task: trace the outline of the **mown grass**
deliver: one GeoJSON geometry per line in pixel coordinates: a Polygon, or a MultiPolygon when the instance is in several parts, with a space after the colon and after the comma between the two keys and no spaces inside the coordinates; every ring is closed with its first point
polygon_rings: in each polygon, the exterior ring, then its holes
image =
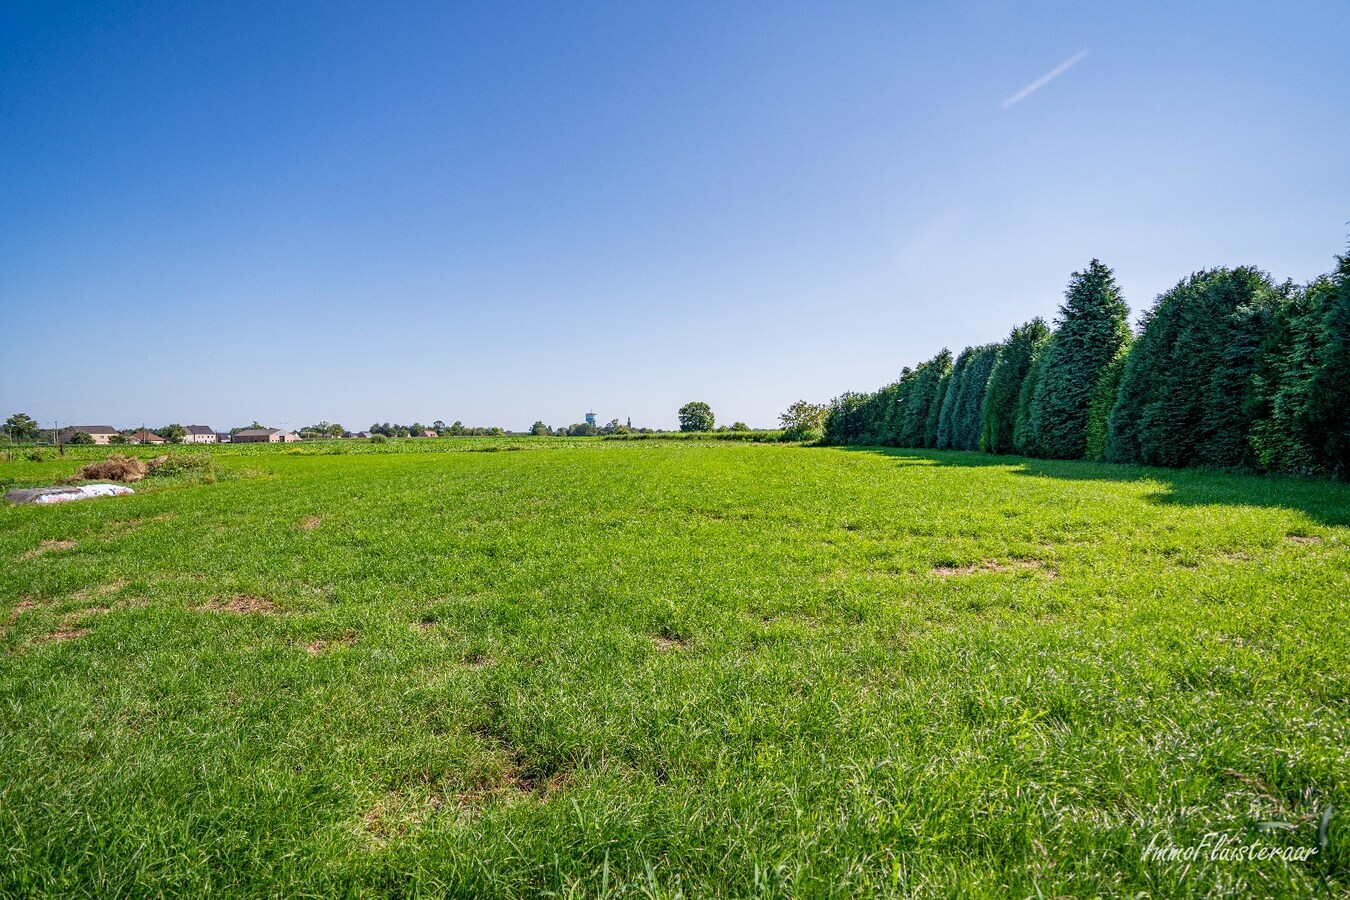
{"type": "MultiPolygon", "coordinates": [[[[0,511],[0,648],[0,891],[11,896],[221,893],[226,895],[691,896],[1320,895],[1343,892],[1350,870],[1349,818],[1334,815],[1325,849],[1307,861],[1157,863],[1140,858],[1152,839],[1188,847],[1212,831],[1275,847],[1312,845],[1326,804],[1349,809],[1350,649],[1346,635],[1350,487],[1327,483],[947,454],[738,444],[571,441],[527,453],[217,454],[220,473],[247,466],[251,477],[139,486],[135,497],[0,511]],[[1266,821],[1293,823],[1295,830],[1256,831],[1266,821]]],[[[0,465],[5,478],[49,464],[0,465]]]]}

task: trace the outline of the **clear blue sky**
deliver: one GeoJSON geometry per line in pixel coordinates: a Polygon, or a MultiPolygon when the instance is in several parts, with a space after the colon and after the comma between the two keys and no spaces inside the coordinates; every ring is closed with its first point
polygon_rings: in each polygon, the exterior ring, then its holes
{"type": "Polygon", "coordinates": [[[1350,231],[1350,3],[1075,4],[735,3],[91,3],[11,2],[0,5],[0,312],[6,349],[0,408],[67,423],[311,424],[445,419],[515,428],[580,421],[585,412],[671,427],[681,402],[706,399],[720,419],[769,426],[788,402],[877,387],[937,349],[993,341],[1032,315],[1052,316],[1070,272],[1097,256],[1113,267],[1136,314],[1178,279],[1204,266],[1251,264],[1300,282],[1331,268],[1350,231]]]}

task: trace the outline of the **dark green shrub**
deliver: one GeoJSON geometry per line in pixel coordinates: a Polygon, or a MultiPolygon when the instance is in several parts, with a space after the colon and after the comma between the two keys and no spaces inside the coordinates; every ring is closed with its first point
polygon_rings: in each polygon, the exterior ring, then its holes
{"type": "Polygon", "coordinates": [[[151,461],[147,475],[151,477],[167,477],[196,474],[201,476],[213,470],[214,460],[208,452],[175,452],[151,461]]]}

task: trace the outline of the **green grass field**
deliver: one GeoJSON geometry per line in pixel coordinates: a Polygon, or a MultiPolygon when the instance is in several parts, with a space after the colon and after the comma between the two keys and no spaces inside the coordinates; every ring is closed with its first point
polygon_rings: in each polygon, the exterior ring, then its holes
{"type": "MultiPolygon", "coordinates": [[[[217,450],[217,481],[146,479],[133,497],[0,510],[0,840],[0,892],[7,896],[225,895],[684,896],[1326,896],[1350,884],[1350,487],[1332,483],[936,453],[745,444],[465,439],[456,444],[347,455],[217,450]],[[1265,847],[1313,847],[1326,805],[1336,806],[1322,851],[1305,861],[1144,860],[1146,846],[1197,847],[1209,832],[1265,847]],[[524,452],[454,452],[512,446],[524,452]]],[[[38,484],[75,470],[73,460],[0,463],[8,484],[38,484]]]]}

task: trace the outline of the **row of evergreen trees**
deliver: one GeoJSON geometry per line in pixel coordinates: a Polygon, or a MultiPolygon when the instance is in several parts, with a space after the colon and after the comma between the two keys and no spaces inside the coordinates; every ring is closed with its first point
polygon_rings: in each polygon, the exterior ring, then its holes
{"type": "Polygon", "coordinates": [[[1350,477],[1350,257],[1338,257],[1338,269],[1305,285],[1274,284],[1267,274],[1250,267],[1214,269],[1193,274],[1162,295],[1141,320],[1137,337],[1127,325],[1127,309],[1111,269],[1096,260],[1071,278],[1054,330],[1039,318],[1015,327],[1003,343],[965,348],[954,358],[947,348],[874,393],[846,393],[831,402],[825,418],[825,443],[984,451],[1046,458],[1101,460],[1175,467],[1191,466],[1350,477]]]}

